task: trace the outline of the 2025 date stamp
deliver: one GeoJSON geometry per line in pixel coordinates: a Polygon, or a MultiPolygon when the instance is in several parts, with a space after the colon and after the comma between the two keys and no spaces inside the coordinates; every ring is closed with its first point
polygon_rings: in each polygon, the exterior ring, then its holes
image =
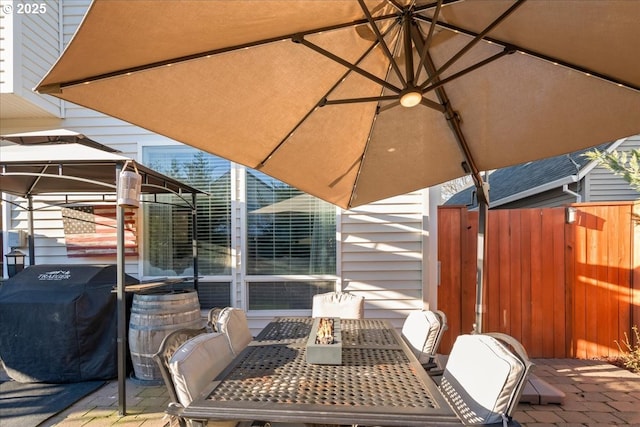
{"type": "Polygon", "coordinates": [[[13,14],[26,15],[37,15],[46,14],[48,10],[46,2],[23,2],[9,1],[5,1],[0,4],[0,13],[7,15],[13,14]]]}

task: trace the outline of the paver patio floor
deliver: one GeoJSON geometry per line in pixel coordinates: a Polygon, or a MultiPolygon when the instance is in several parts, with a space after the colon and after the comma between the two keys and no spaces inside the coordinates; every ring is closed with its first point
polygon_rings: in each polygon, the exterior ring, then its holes
{"type": "MultiPolygon", "coordinates": [[[[554,404],[542,405],[519,404],[514,418],[526,427],[562,426],[566,427],[623,425],[640,427],[640,376],[610,364],[600,361],[565,359],[535,359],[534,374],[566,393],[565,403],[561,405],[554,404]]],[[[123,417],[118,416],[118,406],[117,381],[112,381],[97,391],[87,396],[71,407],[45,422],[40,426],[80,427],[126,426],[137,427],[164,427],[168,422],[163,412],[168,400],[164,386],[142,386],[128,380],[126,385],[127,393],[127,415],[123,417]]]]}

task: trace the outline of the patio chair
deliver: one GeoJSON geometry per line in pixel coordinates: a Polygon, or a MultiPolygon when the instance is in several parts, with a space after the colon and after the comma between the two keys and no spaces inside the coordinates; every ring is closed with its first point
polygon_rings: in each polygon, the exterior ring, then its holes
{"type": "MultiPolygon", "coordinates": [[[[228,307],[221,310],[217,315],[215,322],[215,331],[225,334],[227,339],[235,357],[254,339],[249,328],[246,313],[241,309],[232,307],[228,307]]],[[[217,314],[213,313],[214,317],[217,314]]]]}
{"type": "Polygon", "coordinates": [[[510,424],[518,425],[512,421],[511,416],[518,402],[528,375],[532,365],[525,350],[519,342],[508,335],[497,333],[489,333],[458,336],[451,351],[439,386],[441,392],[465,425],[478,425],[501,424],[505,426],[510,424]]]}
{"type": "MultiPolygon", "coordinates": [[[[181,409],[188,405],[234,358],[227,338],[224,334],[219,332],[209,333],[204,329],[182,329],[172,332],[164,338],[157,353],[152,356],[159,367],[168,390],[170,399],[166,412],[170,417],[169,426],[173,426],[177,423],[180,427],[197,427],[198,423],[180,416],[181,409]]],[[[262,421],[208,421],[206,427],[305,427],[296,424],[282,423],[273,423],[262,421]]]]}
{"type": "MultiPolygon", "coordinates": [[[[162,370],[169,373],[169,390],[173,389],[172,401],[169,405],[167,412],[177,418],[181,427],[193,425],[191,421],[180,416],[181,408],[188,406],[195,397],[199,395],[208,384],[233,360],[234,356],[225,335],[221,333],[193,333],[185,330],[175,332],[166,337],[160,347],[159,358],[162,362],[162,370]],[[171,347],[182,341],[181,345],[169,357],[171,347]]],[[[206,425],[213,427],[230,427],[239,425],[237,421],[220,421],[218,422],[210,422],[206,425]]]]}
{"type": "Polygon", "coordinates": [[[438,367],[436,361],[436,353],[443,335],[448,326],[445,313],[439,310],[416,310],[409,313],[402,326],[401,334],[425,369],[432,370],[438,367]]]}
{"type": "Polygon", "coordinates": [[[330,292],[328,293],[314,295],[312,305],[312,317],[333,317],[347,319],[362,319],[364,316],[364,297],[355,295],[348,292],[330,292]]]}
{"type": "MultiPolygon", "coordinates": [[[[158,351],[152,357],[157,364],[159,368],[170,398],[169,408],[175,408],[180,406],[180,404],[174,383],[169,368],[169,361],[178,348],[187,341],[199,335],[206,333],[206,331],[203,327],[202,329],[180,329],[172,332],[165,337],[161,343],[158,351]]],[[[186,420],[176,416],[172,416],[170,423],[172,426],[176,420],[181,427],[187,426],[186,420]]]]}

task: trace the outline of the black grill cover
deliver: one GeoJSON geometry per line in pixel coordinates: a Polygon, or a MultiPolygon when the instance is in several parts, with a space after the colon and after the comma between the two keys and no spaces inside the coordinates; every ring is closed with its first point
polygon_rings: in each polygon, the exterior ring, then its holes
{"type": "MultiPolygon", "coordinates": [[[[117,267],[113,265],[37,265],[29,267],[4,282],[0,287],[0,357],[9,376],[17,381],[59,383],[115,378],[117,374],[117,338],[116,295],[112,292],[117,282],[117,267]]],[[[126,275],[125,284],[138,283],[135,278],[126,275]]]]}

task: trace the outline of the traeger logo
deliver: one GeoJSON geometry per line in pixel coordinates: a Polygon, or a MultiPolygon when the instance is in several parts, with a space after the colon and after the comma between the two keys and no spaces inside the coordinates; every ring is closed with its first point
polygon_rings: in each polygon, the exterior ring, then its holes
{"type": "Polygon", "coordinates": [[[56,271],[51,271],[43,273],[38,276],[38,279],[44,281],[65,280],[69,279],[71,275],[69,270],[54,270],[56,271]]]}

